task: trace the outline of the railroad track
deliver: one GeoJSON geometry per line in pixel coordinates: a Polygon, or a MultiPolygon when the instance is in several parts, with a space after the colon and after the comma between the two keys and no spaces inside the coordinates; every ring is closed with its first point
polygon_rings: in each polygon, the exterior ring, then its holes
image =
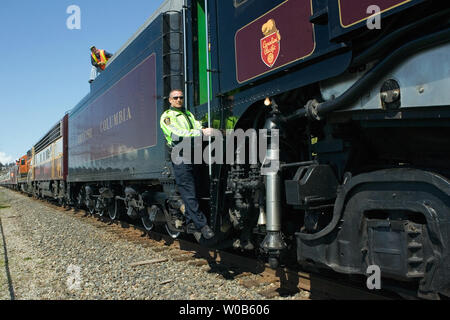
{"type": "Polygon", "coordinates": [[[254,290],[268,299],[276,299],[280,297],[294,297],[301,300],[378,300],[401,299],[398,295],[382,291],[371,291],[357,284],[336,277],[326,276],[315,273],[309,273],[284,267],[273,270],[266,264],[255,258],[251,258],[222,250],[208,248],[197,243],[184,239],[174,239],[167,234],[154,231],[148,232],[141,226],[124,221],[112,220],[108,217],[101,217],[97,215],[90,215],[86,210],[66,209],[44,200],[39,200],[44,205],[86,221],[98,228],[114,233],[126,240],[148,247],[157,252],[168,251],[173,261],[195,266],[204,268],[209,272],[215,272],[226,278],[239,279],[239,283],[246,288],[254,290]]]}

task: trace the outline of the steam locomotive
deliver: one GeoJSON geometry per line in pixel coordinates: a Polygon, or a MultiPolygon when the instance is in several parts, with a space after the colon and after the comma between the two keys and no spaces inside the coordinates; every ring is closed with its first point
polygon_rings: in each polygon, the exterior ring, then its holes
{"type": "MultiPolygon", "coordinates": [[[[26,159],[0,182],[39,197],[55,199],[63,205],[85,207],[91,212],[117,219],[124,215],[141,221],[146,230],[160,225],[174,238],[185,232],[183,203],[177,192],[165,141],[158,124],[159,118],[166,108],[170,90],[177,88],[185,92],[187,108],[207,126],[219,129],[265,130],[268,146],[263,161],[204,164],[199,191],[200,204],[216,234],[210,246],[229,244],[236,249],[260,252],[274,268],[293,257],[302,267],[321,271],[329,270],[348,275],[365,275],[369,265],[379,266],[383,278],[414,289],[419,297],[437,299],[450,296],[450,36],[448,4],[442,1],[402,0],[167,0],[110,61],[106,69],[92,84],[90,93],[33,146],[26,159]],[[279,162],[278,170],[262,176],[261,168],[274,160],[279,162]]],[[[254,142],[246,138],[244,150],[252,150],[254,142]]]]}

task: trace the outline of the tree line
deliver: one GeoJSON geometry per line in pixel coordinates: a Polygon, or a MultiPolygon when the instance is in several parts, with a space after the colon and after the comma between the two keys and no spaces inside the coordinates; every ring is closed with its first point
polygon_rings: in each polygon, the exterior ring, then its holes
{"type": "Polygon", "coordinates": [[[6,170],[14,166],[16,164],[13,162],[7,164],[4,164],[0,162],[0,171],[6,170]]]}

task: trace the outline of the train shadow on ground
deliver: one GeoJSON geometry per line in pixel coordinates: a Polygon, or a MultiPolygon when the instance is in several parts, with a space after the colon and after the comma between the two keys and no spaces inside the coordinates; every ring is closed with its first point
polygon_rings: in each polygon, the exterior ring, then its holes
{"type": "Polygon", "coordinates": [[[222,247],[231,247],[233,242],[227,243],[221,241],[221,249],[214,243],[208,243],[204,241],[200,243],[195,243],[193,236],[182,235],[180,238],[176,239],[158,232],[148,232],[123,217],[119,220],[113,220],[108,216],[100,216],[97,214],[92,215],[84,209],[68,208],[64,211],[71,211],[75,214],[81,214],[85,217],[92,217],[106,225],[115,225],[121,228],[140,232],[140,237],[150,239],[159,242],[164,246],[168,247],[176,244],[181,251],[192,253],[191,258],[197,260],[204,260],[203,264],[208,264],[209,268],[207,272],[219,275],[227,280],[243,279],[250,275],[256,275],[260,276],[260,280],[256,286],[262,288],[269,283],[274,282],[278,284],[275,292],[281,297],[287,297],[295,295],[300,292],[299,285],[300,278],[297,273],[287,271],[283,268],[280,268],[275,271],[269,272],[269,277],[266,272],[268,268],[266,264],[254,254],[247,256],[240,255],[235,252],[223,249],[222,247]]]}

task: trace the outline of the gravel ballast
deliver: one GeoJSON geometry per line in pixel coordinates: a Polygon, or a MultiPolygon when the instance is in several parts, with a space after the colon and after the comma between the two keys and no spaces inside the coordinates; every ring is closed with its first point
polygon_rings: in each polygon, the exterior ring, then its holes
{"type": "Polygon", "coordinates": [[[83,213],[66,212],[6,189],[0,188],[0,216],[3,233],[0,237],[0,299],[53,300],[90,299],[113,300],[233,300],[264,300],[264,297],[251,288],[246,288],[238,283],[238,279],[225,279],[219,273],[208,272],[209,266],[196,266],[183,262],[175,261],[169,250],[158,250],[123,238],[118,235],[103,228],[90,224],[87,218],[82,219],[83,213]],[[144,261],[152,261],[155,263],[140,265],[132,265],[144,261]],[[5,247],[7,251],[7,262],[5,258],[5,247]]]}

